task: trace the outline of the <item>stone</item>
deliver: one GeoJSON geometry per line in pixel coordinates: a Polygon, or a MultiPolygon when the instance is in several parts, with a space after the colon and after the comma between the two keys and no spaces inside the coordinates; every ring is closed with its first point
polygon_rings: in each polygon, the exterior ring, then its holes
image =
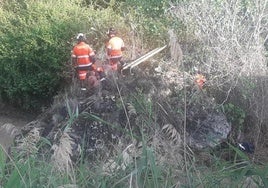
{"type": "Polygon", "coordinates": [[[231,126],[228,122],[226,116],[222,113],[210,113],[212,114],[207,114],[207,116],[200,120],[195,126],[191,126],[187,128],[187,131],[189,135],[187,139],[190,146],[196,149],[198,149],[213,148],[221,143],[226,140],[231,130],[231,126]]]}

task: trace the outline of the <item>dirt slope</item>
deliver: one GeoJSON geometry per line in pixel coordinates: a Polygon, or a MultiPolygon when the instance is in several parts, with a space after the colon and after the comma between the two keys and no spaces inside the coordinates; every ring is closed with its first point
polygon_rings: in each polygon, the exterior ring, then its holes
{"type": "Polygon", "coordinates": [[[7,106],[2,104],[1,106],[0,104],[0,126],[2,126],[4,124],[9,123],[14,125],[19,128],[25,125],[31,121],[35,118],[35,115],[30,113],[22,112],[22,111],[12,107],[7,106]]]}

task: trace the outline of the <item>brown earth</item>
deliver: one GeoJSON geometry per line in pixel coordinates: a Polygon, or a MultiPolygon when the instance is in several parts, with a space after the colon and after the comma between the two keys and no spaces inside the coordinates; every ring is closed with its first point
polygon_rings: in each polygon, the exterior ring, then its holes
{"type": "Polygon", "coordinates": [[[37,116],[31,113],[27,113],[22,111],[23,110],[16,109],[16,108],[1,104],[0,107],[0,126],[5,125],[3,124],[9,123],[14,125],[18,128],[19,128],[25,125],[33,120],[37,116]]]}
{"type": "Polygon", "coordinates": [[[14,141],[14,137],[23,126],[32,121],[35,117],[36,116],[30,113],[26,113],[21,110],[0,103],[0,145],[3,150],[4,148],[5,153],[7,153],[10,147],[14,141]]]}

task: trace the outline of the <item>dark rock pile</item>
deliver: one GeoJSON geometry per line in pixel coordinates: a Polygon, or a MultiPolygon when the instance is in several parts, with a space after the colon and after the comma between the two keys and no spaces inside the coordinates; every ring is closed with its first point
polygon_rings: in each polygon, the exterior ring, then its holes
{"type": "Polygon", "coordinates": [[[93,158],[97,155],[108,155],[113,152],[114,146],[123,140],[130,140],[131,136],[130,132],[134,130],[135,137],[139,140],[142,132],[148,134],[155,131],[152,127],[147,128],[141,128],[140,124],[143,120],[146,114],[137,112],[134,116],[130,114],[130,110],[126,108],[131,96],[138,92],[150,101],[155,114],[149,118],[154,118],[155,127],[161,129],[164,125],[171,124],[179,134],[183,135],[184,117],[186,115],[187,135],[187,144],[194,148],[199,149],[210,147],[214,147],[226,139],[230,131],[230,127],[223,113],[216,113],[215,105],[212,99],[205,95],[205,91],[198,93],[193,88],[190,75],[172,70],[164,70],[164,72],[148,73],[137,69],[133,75],[110,77],[97,88],[91,91],[73,95],[67,94],[59,95],[50,109],[43,113],[34,121],[26,125],[22,130],[21,138],[25,137],[35,126],[40,131],[40,135],[48,140],[51,144],[39,150],[44,151],[51,152],[51,145],[59,144],[62,134],[67,131],[72,141],[72,153],[70,157],[74,160],[79,159],[81,155],[87,158],[93,158]],[[186,98],[191,102],[185,103],[183,94],[187,94],[186,98]],[[183,111],[186,104],[187,111],[184,113],[183,111]]]}

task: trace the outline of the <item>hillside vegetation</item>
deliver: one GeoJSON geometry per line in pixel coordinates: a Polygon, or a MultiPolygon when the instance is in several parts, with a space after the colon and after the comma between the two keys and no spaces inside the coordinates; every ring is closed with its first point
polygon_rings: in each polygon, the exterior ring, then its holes
{"type": "MultiPolygon", "coordinates": [[[[189,0],[119,0],[96,0],[57,0],[1,0],[0,5],[0,71],[0,102],[31,112],[41,112],[43,108],[54,108],[43,116],[43,123],[49,125],[41,130],[34,122],[27,127],[32,129],[21,137],[19,143],[11,153],[2,150],[0,158],[1,162],[0,171],[1,186],[10,187],[194,187],[268,187],[267,175],[268,105],[267,59],[268,53],[268,0],[259,1],[255,0],[205,0],[201,1],[189,0]],[[101,104],[83,107],[84,114],[80,115],[71,96],[72,92],[74,71],[70,61],[70,52],[75,42],[76,34],[82,32],[86,34],[88,42],[97,52],[98,61],[105,62],[104,44],[107,37],[106,32],[109,27],[115,27],[124,40],[127,47],[124,58],[126,62],[133,60],[155,48],[168,45],[152,62],[146,63],[136,72],[137,76],[119,79],[106,96],[101,96],[108,101],[115,101],[113,95],[119,96],[119,102],[110,102],[113,109],[123,108],[123,113],[115,111],[114,116],[119,116],[126,127],[119,131],[121,142],[107,148],[107,151],[102,148],[96,156],[88,156],[84,146],[75,148],[80,157],[73,154],[76,139],[86,144],[87,138],[72,138],[72,129],[82,134],[84,130],[79,130],[81,124],[94,127],[93,122],[102,122],[96,127],[114,126],[113,118],[102,120],[99,115],[103,115],[109,118],[105,111],[94,114],[91,110],[99,110],[101,104]],[[232,126],[232,132],[226,146],[219,149],[200,151],[193,151],[186,143],[187,135],[186,131],[191,110],[196,113],[209,114],[209,108],[224,113],[232,126]],[[197,72],[201,72],[207,79],[204,89],[200,93],[196,92],[191,80],[197,72]],[[163,79],[176,82],[169,89],[154,80],[153,76],[164,71],[170,71],[174,75],[163,79]],[[255,146],[255,153],[249,155],[240,151],[235,145],[239,141],[252,142],[255,146]],[[55,104],[66,104],[65,114],[68,119],[61,123],[55,115],[55,104]],[[162,93],[157,93],[164,90],[171,93],[170,98],[164,98],[162,93]],[[49,133],[43,133],[48,129],[54,130],[49,133]],[[174,124],[165,124],[166,119],[174,124]],[[155,92],[149,93],[151,86],[155,92]],[[135,126],[141,131],[137,134],[135,126]],[[156,73],[156,68],[163,68],[156,73]],[[135,125],[131,124],[134,116],[135,125]],[[163,129],[168,136],[163,136],[163,129]],[[127,105],[124,100],[130,101],[127,105]]],[[[87,98],[85,104],[94,104],[94,95],[87,98]]],[[[15,133],[13,126],[9,131],[15,133]]]]}

